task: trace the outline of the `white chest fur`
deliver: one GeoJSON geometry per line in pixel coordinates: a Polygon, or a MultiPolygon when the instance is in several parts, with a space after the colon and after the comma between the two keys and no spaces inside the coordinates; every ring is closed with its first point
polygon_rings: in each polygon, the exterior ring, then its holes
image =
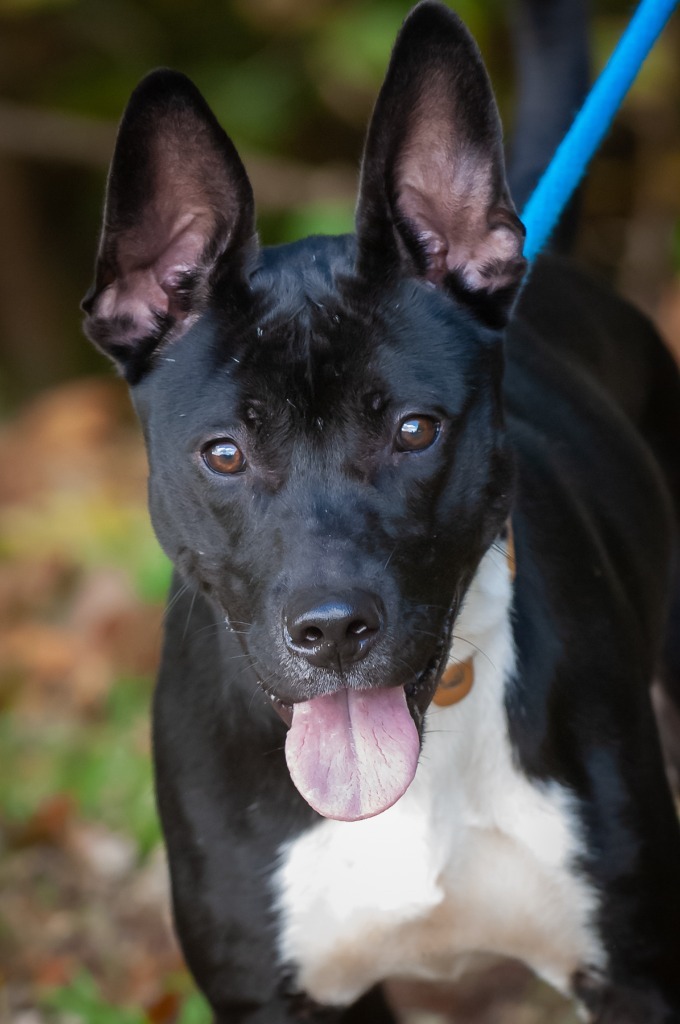
{"type": "Polygon", "coordinates": [[[421,760],[413,783],[398,803],[378,817],[356,822],[323,821],[281,850],[281,865],[274,878],[276,904],[280,914],[280,953],[283,961],[296,966],[300,987],[321,1003],[348,1004],[378,981],[396,977],[440,981],[453,980],[459,972],[462,955],[478,951],[516,957],[565,993],[572,972],[582,966],[603,967],[603,954],[591,923],[597,898],[574,864],[580,852],[579,826],[571,795],[557,784],[544,786],[530,782],[513,761],[502,694],[515,665],[510,618],[512,583],[504,553],[492,547],[481,564],[456,625],[451,661],[473,656],[475,684],[469,695],[455,706],[429,709],[421,760]]]}

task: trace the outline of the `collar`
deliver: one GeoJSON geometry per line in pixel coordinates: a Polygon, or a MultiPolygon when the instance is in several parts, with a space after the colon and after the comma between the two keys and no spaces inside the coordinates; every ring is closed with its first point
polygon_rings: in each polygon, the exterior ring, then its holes
{"type": "MultiPolygon", "coordinates": [[[[474,654],[462,661],[456,661],[448,664],[442,675],[432,702],[439,707],[449,707],[463,700],[470,692],[474,684],[475,677],[474,664],[474,654]]],[[[508,521],[504,538],[505,556],[511,580],[515,581],[516,565],[514,541],[511,523],[508,521]]]]}

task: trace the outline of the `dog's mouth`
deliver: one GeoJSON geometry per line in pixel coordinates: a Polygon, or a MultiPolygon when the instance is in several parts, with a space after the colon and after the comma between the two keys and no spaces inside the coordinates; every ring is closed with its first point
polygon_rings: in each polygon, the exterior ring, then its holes
{"type": "Polygon", "coordinates": [[[355,821],[378,814],[394,804],[405,792],[415,776],[420,747],[419,733],[409,710],[403,686],[369,690],[342,689],[295,705],[285,747],[286,760],[293,783],[308,803],[323,816],[346,821],[355,821]]]}
{"type": "Polygon", "coordinates": [[[346,821],[356,821],[382,813],[398,801],[410,786],[416,772],[420,750],[419,725],[433,694],[446,658],[446,645],[443,640],[440,647],[416,680],[408,685],[359,690],[344,688],[290,706],[271,695],[272,705],[289,727],[285,747],[286,762],[293,783],[312,808],[325,817],[346,821]]]}

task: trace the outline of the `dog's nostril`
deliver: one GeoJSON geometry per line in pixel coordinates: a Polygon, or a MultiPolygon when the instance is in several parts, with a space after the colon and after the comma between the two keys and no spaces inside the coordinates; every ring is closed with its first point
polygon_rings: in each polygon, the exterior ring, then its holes
{"type": "Polygon", "coordinates": [[[353,620],[347,628],[348,635],[349,634],[360,636],[366,633],[371,628],[366,623],[360,620],[353,620]]]}
{"type": "Polygon", "coordinates": [[[323,641],[323,633],[321,629],[314,627],[305,628],[303,635],[303,640],[311,644],[317,643],[323,641]]]}

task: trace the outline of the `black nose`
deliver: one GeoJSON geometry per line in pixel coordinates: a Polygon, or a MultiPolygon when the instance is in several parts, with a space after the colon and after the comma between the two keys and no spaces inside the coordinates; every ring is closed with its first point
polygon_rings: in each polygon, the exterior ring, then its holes
{"type": "Polygon", "coordinates": [[[284,633],[287,645],[291,651],[305,658],[315,667],[336,668],[361,659],[365,656],[378,638],[383,622],[382,603],[377,596],[358,589],[336,592],[306,591],[293,596],[284,612],[284,633]]]}

